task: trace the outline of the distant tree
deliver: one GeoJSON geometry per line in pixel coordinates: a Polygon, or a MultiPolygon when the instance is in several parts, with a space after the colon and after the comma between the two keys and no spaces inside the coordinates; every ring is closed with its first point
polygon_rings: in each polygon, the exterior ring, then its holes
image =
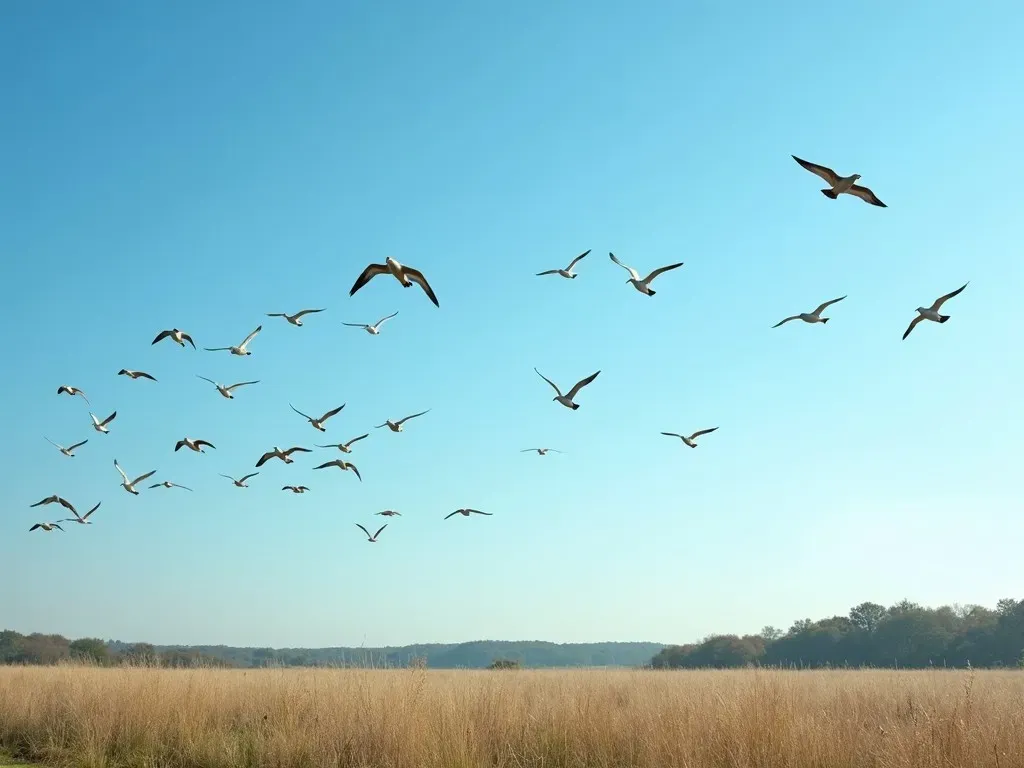
{"type": "Polygon", "coordinates": [[[881,605],[871,602],[864,602],[850,610],[849,614],[849,618],[854,627],[859,630],[869,634],[874,632],[886,614],[886,609],[881,605]]]}
{"type": "Polygon", "coordinates": [[[69,648],[71,658],[81,661],[103,665],[109,663],[110,655],[106,644],[103,640],[96,638],[81,638],[70,643],[69,648]]]}
{"type": "Polygon", "coordinates": [[[764,639],[765,643],[771,643],[783,636],[784,633],[776,627],[770,625],[766,625],[760,632],[760,636],[764,639]]]}
{"type": "Polygon", "coordinates": [[[494,659],[488,667],[488,669],[495,670],[513,670],[521,668],[521,661],[514,659],[494,659]]]}
{"type": "Polygon", "coordinates": [[[155,665],[159,663],[159,658],[155,648],[151,643],[139,642],[131,644],[122,652],[121,657],[122,660],[132,664],[143,665],[155,665]]]}
{"type": "Polygon", "coordinates": [[[426,655],[416,655],[409,658],[408,667],[411,669],[426,669],[428,665],[428,660],[426,655]]]}

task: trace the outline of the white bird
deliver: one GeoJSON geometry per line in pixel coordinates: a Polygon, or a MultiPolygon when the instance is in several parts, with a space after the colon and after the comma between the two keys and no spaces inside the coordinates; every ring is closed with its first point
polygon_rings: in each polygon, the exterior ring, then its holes
{"type": "Polygon", "coordinates": [[[393,510],[385,510],[374,514],[376,515],[392,517],[395,516],[401,516],[401,513],[393,510]]]}
{"type": "Polygon", "coordinates": [[[378,335],[380,332],[380,327],[385,321],[394,317],[398,314],[397,310],[395,313],[386,316],[377,321],[375,324],[371,325],[356,323],[351,323],[343,322],[342,324],[346,326],[363,328],[367,332],[372,335],[378,335]]]}
{"type": "Polygon", "coordinates": [[[572,260],[566,268],[562,269],[552,269],[536,273],[536,276],[540,276],[556,274],[569,279],[574,279],[578,276],[573,271],[574,266],[591,252],[591,248],[587,250],[572,260]]]}
{"type": "Polygon", "coordinates": [[[118,373],[118,375],[124,375],[129,377],[130,379],[135,380],[139,378],[143,378],[151,380],[155,382],[158,380],[148,373],[141,371],[136,371],[122,368],[118,373]]]}
{"type": "Polygon", "coordinates": [[[316,429],[322,432],[327,431],[323,425],[327,420],[341,411],[345,406],[345,404],[330,410],[318,418],[311,417],[295,408],[293,405],[289,404],[293,411],[302,416],[316,429]]]}
{"type": "Polygon", "coordinates": [[[116,416],[117,412],[115,411],[102,421],[99,421],[95,415],[90,411],[90,416],[95,430],[107,434],[109,433],[107,426],[116,416]]]}
{"type": "Polygon", "coordinates": [[[461,509],[458,509],[445,516],[445,521],[458,513],[468,518],[472,512],[472,514],[487,515],[493,515],[493,513],[479,511],[480,510],[465,508],[461,509]]]}
{"type": "Polygon", "coordinates": [[[156,484],[149,486],[151,490],[160,487],[168,488],[168,489],[176,487],[181,488],[185,490],[192,491],[193,489],[185,486],[168,481],[163,481],[156,484]]]}
{"type": "Polygon", "coordinates": [[[135,495],[139,495],[139,492],[135,488],[136,485],[156,473],[156,469],[139,476],[130,482],[128,477],[120,466],[115,457],[114,462],[114,466],[121,475],[123,479],[121,485],[126,491],[135,495]]]}
{"type": "Polygon", "coordinates": [[[964,290],[970,282],[964,284],[964,285],[948,294],[942,296],[935,300],[929,308],[921,307],[917,308],[918,315],[913,319],[901,338],[905,340],[917,324],[922,320],[926,319],[935,322],[944,323],[951,317],[948,315],[943,315],[938,312],[945,301],[956,296],[964,290]]]}
{"type": "Polygon", "coordinates": [[[550,448],[531,448],[529,449],[523,449],[519,452],[535,452],[542,456],[546,455],[548,452],[563,453],[565,452],[556,449],[550,448]]]}
{"type": "Polygon", "coordinates": [[[807,323],[819,323],[824,324],[828,322],[830,318],[826,317],[822,318],[821,313],[829,306],[843,300],[846,296],[827,301],[821,304],[812,313],[801,313],[784,319],[771,327],[776,328],[792,320],[802,320],[807,323]]]}
{"type": "Polygon", "coordinates": [[[406,288],[411,287],[412,282],[418,283],[430,300],[439,307],[437,298],[423,274],[418,270],[401,264],[391,257],[387,257],[384,264],[370,263],[358,277],[350,290],[350,296],[352,295],[377,275],[391,274],[406,288]]]}
{"type": "Polygon", "coordinates": [[[261,466],[267,461],[273,458],[281,459],[284,463],[289,464],[294,462],[290,455],[295,452],[311,452],[311,450],[300,447],[293,447],[283,451],[275,446],[273,450],[263,454],[256,464],[257,468],[261,466]]]}
{"type": "Polygon", "coordinates": [[[563,405],[574,410],[580,408],[573,400],[582,388],[594,381],[601,371],[596,372],[576,383],[566,395],[563,395],[557,385],[534,368],[535,372],[550,385],[556,391],[557,395],[552,399],[563,405]]]}
{"type": "Polygon", "coordinates": [[[234,399],[233,390],[239,387],[259,383],[259,380],[239,382],[229,386],[225,386],[211,379],[198,375],[195,376],[214,385],[222,396],[228,399],[234,399]]]}
{"type": "Polygon", "coordinates": [[[247,346],[262,329],[262,325],[259,325],[256,329],[249,334],[239,346],[233,346],[218,348],[203,348],[207,351],[229,351],[231,355],[242,356],[252,355],[247,346]]]}
{"type": "Polygon", "coordinates": [[[879,207],[888,207],[883,202],[879,200],[869,188],[859,185],[855,182],[861,178],[861,174],[854,174],[844,177],[839,175],[830,168],[806,161],[791,155],[795,161],[807,170],[817,175],[829,184],[829,188],[820,190],[824,195],[834,200],[842,193],[847,193],[860,198],[866,202],[879,207]]]}
{"type": "Polygon", "coordinates": [[[74,451],[78,448],[87,443],[87,439],[72,445],[66,448],[56,443],[44,436],[46,440],[59,449],[62,454],[69,457],[74,457],[74,451]]]}
{"type": "Polygon", "coordinates": [[[154,345],[165,338],[169,338],[180,346],[184,347],[185,341],[192,345],[195,350],[196,346],[192,337],[188,334],[174,327],[173,329],[161,331],[150,344],[154,345]]]}
{"type": "Polygon", "coordinates": [[[387,427],[395,433],[404,431],[402,425],[409,420],[428,413],[430,409],[426,409],[428,410],[407,416],[397,421],[393,421],[389,419],[384,423],[380,425],[375,425],[375,428],[387,427]]]}
{"type": "Polygon", "coordinates": [[[342,470],[351,470],[361,482],[361,476],[356,466],[342,459],[335,459],[313,468],[316,469],[322,469],[330,467],[337,467],[342,470]]]}
{"type": "Polygon", "coordinates": [[[37,529],[40,529],[47,532],[51,531],[55,529],[60,530],[63,532],[63,528],[56,522],[52,522],[48,523],[37,523],[32,526],[29,530],[30,532],[37,529]]]}
{"type": "Polygon", "coordinates": [[[62,520],[57,522],[74,522],[80,524],[93,524],[88,518],[100,507],[101,503],[100,501],[91,509],[83,515],[79,515],[76,510],[74,513],[75,517],[62,520]]]}
{"type": "Polygon", "coordinates": [[[68,385],[62,385],[57,388],[57,394],[59,395],[63,393],[73,396],[77,395],[81,396],[89,405],[89,401],[84,392],[76,387],[68,385]]]}
{"type": "Polygon", "coordinates": [[[174,449],[176,453],[181,447],[186,447],[195,452],[205,453],[202,446],[207,446],[211,448],[217,448],[213,444],[203,439],[196,439],[185,437],[177,442],[174,449]]]}
{"type": "Polygon", "coordinates": [[[324,309],[305,309],[298,312],[293,315],[289,315],[285,313],[267,313],[267,317],[282,317],[289,323],[295,326],[301,327],[303,324],[301,319],[304,315],[312,313],[318,313],[324,311],[324,309]]]}
{"type": "Polygon", "coordinates": [[[336,448],[342,452],[347,454],[352,453],[351,445],[357,442],[368,437],[368,433],[352,439],[345,443],[322,445],[316,444],[316,447],[325,448],[336,448]]]}
{"type": "Polygon", "coordinates": [[[259,474],[259,472],[255,472],[246,475],[239,479],[235,479],[229,475],[223,474],[219,475],[232,481],[235,486],[241,488],[245,488],[249,486],[246,483],[247,480],[259,474]]]}
{"type": "Polygon", "coordinates": [[[636,289],[643,294],[650,296],[654,296],[657,292],[650,288],[650,283],[659,275],[667,271],[675,269],[683,265],[683,262],[676,263],[661,267],[654,270],[641,281],[638,271],[621,262],[611,251],[609,255],[613,262],[627,270],[631,277],[626,281],[633,285],[636,289]]]}
{"type": "Polygon", "coordinates": [[[303,485],[299,486],[285,485],[287,486],[283,486],[281,490],[288,490],[296,494],[301,494],[306,492],[310,490],[309,488],[303,485]]]}
{"type": "Polygon", "coordinates": [[[58,495],[55,494],[45,498],[38,502],[29,506],[32,507],[36,507],[53,503],[57,503],[77,515],[77,511],[71,503],[58,495]]]}
{"type": "Polygon", "coordinates": [[[380,534],[387,526],[387,524],[382,526],[371,536],[369,532],[365,527],[358,523],[355,524],[367,535],[369,543],[375,543],[377,540],[377,538],[380,534]]]}
{"type": "Polygon", "coordinates": [[[680,438],[684,444],[692,448],[697,448],[696,438],[715,431],[719,428],[717,427],[697,431],[688,436],[676,433],[666,432],[660,434],[680,438]]]}

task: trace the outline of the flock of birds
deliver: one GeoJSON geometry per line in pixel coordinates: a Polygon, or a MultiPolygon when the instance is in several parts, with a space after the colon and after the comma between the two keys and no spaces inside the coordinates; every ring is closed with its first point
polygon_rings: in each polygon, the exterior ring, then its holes
{"type": "MultiPolygon", "coordinates": [[[[440,307],[436,294],[421,271],[387,257],[383,263],[370,263],[356,279],[349,292],[350,297],[377,276],[390,275],[407,289],[416,283],[435,306],[440,307]]],[[[820,192],[834,201],[842,194],[849,194],[877,207],[888,207],[868,188],[857,184],[861,174],[841,176],[832,169],[791,156],[800,166],[822,178],[829,186],[820,192]]],[[[74,517],[33,524],[29,531],[63,531],[60,523],[92,524],[90,518],[100,506],[100,502],[82,515],[66,498],[53,494],[29,506],[34,507],[57,504],[71,512],[74,517]]],[[[609,253],[610,260],[630,273],[627,281],[639,292],[649,297],[656,295],[650,284],[660,275],[683,266],[683,261],[659,267],[642,278],[636,270],[609,253]]],[[[938,298],[929,307],[919,307],[902,337],[904,341],[922,320],[944,323],[951,317],[939,312],[945,302],[959,294],[967,287],[966,283],[959,288],[938,298]]],[[[577,382],[566,392],[535,368],[535,372],[555,390],[554,401],[572,410],[581,407],[575,401],[580,392],[598,377],[600,369],[577,382]]],[[[771,327],[776,328],[794,320],[825,325],[831,318],[821,316],[827,308],[845,299],[846,295],[823,302],[811,312],[804,312],[786,317],[771,327]]],[[[294,463],[293,454],[313,452],[308,448],[296,446],[285,449],[274,446],[255,462],[257,470],[273,458],[288,464],[294,463]]],[[[150,344],[156,344],[166,339],[184,348],[187,343],[197,350],[193,337],[177,327],[159,332],[150,344]]],[[[113,463],[122,480],[121,487],[128,493],[139,495],[138,485],[156,474],[155,469],[131,479],[115,458],[113,463]]],[[[211,352],[226,351],[235,356],[248,356],[252,354],[248,347],[262,330],[261,323],[240,344],[203,349],[211,352]]],[[[345,408],[345,403],[318,416],[312,416],[288,405],[319,432],[326,432],[326,423],[345,408]]],[[[536,276],[556,275],[568,279],[577,279],[576,266],[591,253],[587,250],[574,258],[566,267],[541,271],[536,276]]],[[[242,381],[227,385],[196,375],[214,386],[223,398],[234,399],[237,388],[257,384],[259,380],[242,381]]],[[[175,453],[183,447],[200,454],[215,446],[207,440],[185,436],[175,444],[175,453]]],[[[680,439],[689,448],[697,448],[697,439],[718,429],[711,427],[684,434],[666,431],[660,434],[680,439]]],[[[361,483],[362,477],[355,465],[342,457],[317,465],[314,470],[335,468],[353,473],[361,483]]],[[[268,313],[268,317],[280,317],[293,326],[302,327],[304,316],[325,311],[321,309],[304,309],[294,314],[268,313]]],[[[404,423],[429,413],[429,409],[396,420],[388,419],[373,428],[387,428],[396,433],[402,432],[404,423]]],[[[353,453],[353,444],[370,437],[368,432],[344,442],[315,446],[324,449],[336,449],[346,455],[353,453]]],[[[382,324],[398,315],[397,311],[372,324],[342,323],[347,326],[361,328],[371,335],[380,335],[382,324]]],[[[98,432],[108,435],[117,410],[101,420],[90,411],[92,426],[98,432]]],[[[65,456],[71,457],[89,441],[84,440],[65,447],[45,437],[65,456]]],[[[143,371],[122,369],[117,373],[133,380],[146,379],[156,382],[156,377],[143,371]]],[[[86,394],[76,386],[62,385],[57,388],[57,395],[79,396],[89,404],[86,394]]],[[[246,488],[249,480],[258,475],[258,470],[237,478],[221,474],[238,488],[246,488]]],[[[488,515],[493,514],[470,508],[459,508],[445,516],[445,520],[455,516],[488,515]]],[[[388,524],[383,525],[372,534],[361,523],[356,523],[370,543],[375,543],[388,524]]],[[[170,488],[192,489],[164,479],[147,487],[151,489],[170,488]]],[[[306,485],[284,485],[281,490],[299,494],[309,491],[306,485]]],[[[543,456],[550,452],[562,453],[555,448],[539,447],[522,449],[543,456]]],[[[374,514],[390,518],[402,515],[394,510],[388,509],[374,514]]]]}

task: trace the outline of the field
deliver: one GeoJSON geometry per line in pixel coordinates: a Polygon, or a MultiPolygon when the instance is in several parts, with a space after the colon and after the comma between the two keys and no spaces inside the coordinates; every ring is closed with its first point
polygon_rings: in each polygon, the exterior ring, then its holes
{"type": "Polygon", "coordinates": [[[1024,766],[1024,674],[1010,671],[621,671],[237,670],[62,667],[0,667],[0,752],[54,766],[139,766],[223,768],[230,766],[386,766],[414,768],[466,768],[480,766],[657,766],[812,767],[1024,766]]]}

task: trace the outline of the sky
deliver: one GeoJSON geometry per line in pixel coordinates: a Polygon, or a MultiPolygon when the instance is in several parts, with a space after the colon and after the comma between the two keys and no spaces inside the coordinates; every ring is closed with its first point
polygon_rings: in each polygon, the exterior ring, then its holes
{"type": "Polygon", "coordinates": [[[1024,584],[1019,317],[1023,217],[1015,179],[1024,174],[1020,4],[639,2],[253,3],[5,3],[0,11],[0,291],[7,320],[0,327],[0,398],[7,405],[0,540],[2,628],[136,641],[272,646],[391,645],[492,639],[693,641],[713,632],[743,633],[846,612],[861,601],[993,604],[1024,584]],[[287,466],[273,460],[242,490],[218,475],[242,476],[270,448],[340,442],[369,431],[350,457],[363,475],[312,468],[342,454],[318,448],[287,466]],[[790,154],[861,177],[889,207],[877,208],[845,194],[833,202],[790,154]],[[385,276],[347,295],[361,269],[390,255],[426,273],[441,305],[385,276]],[[56,492],[84,510],[102,501],[92,524],[47,534],[29,527],[65,514],[29,504],[56,492]],[[969,281],[943,325],[926,322],[900,341],[917,308],[969,281]],[[641,271],[682,260],[646,297],[633,289],[609,252],[641,271]],[[123,491],[114,458],[133,476],[147,472],[194,489],[123,491]],[[774,322],[845,294],[825,325],[774,322]],[[600,369],[569,411],[532,368],[566,387],[600,369]],[[592,248],[574,280],[534,276],[592,248]],[[316,414],[345,403],[321,435],[288,407],[316,414]],[[658,433],[719,427],[692,449],[658,433]],[[354,524],[383,524],[382,509],[401,511],[372,546],[354,524]],[[202,349],[236,344],[262,322],[248,358],[202,349]],[[200,350],[151,339],[172,326],[191,332],[200,350]],[[265,313],[324,307],[299,329],[265,313]],[[197,374],[226,383],[259,379],[227,401],[197,374]],[[344,325],[397,312],[377,337],[344,325]],[[373,425],[430,408],[399,435],[373,425]],[[203,455],[172,448],[185,435],[214,443],[203,455]],[[92,431],[89,415],[116,412],[108,435],[92,431]],[[63,457],[43,436],[65,445],[89,438],[74,458],[63,457]],[[91,402],[55,393],[61,383],[82,387],[91,402]],[[157,383],[115,375],[123,367],[151,372],[157,383]],[[493,514],[442,519],[460,506],[493,514]],[[564,450],[543,457],[519,451],[540,446],[564,450]],[[285,483],[310,486],[303,496],[280,491],[285,483]]]}

